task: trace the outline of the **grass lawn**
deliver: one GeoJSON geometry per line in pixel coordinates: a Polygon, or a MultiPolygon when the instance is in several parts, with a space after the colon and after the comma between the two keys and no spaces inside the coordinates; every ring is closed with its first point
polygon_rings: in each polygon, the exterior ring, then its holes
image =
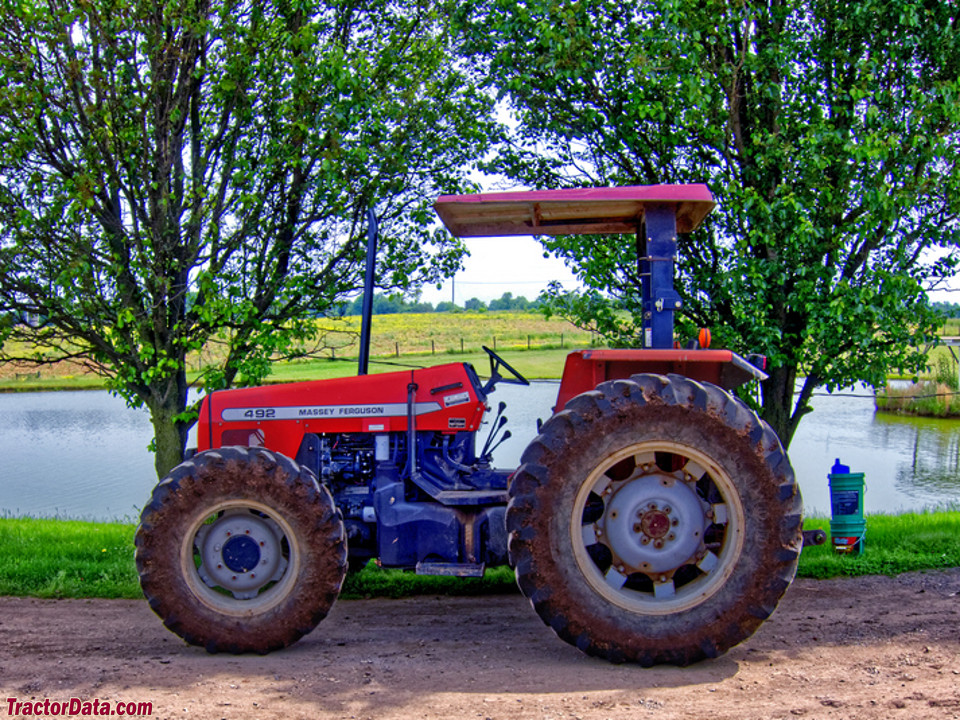
{"type": "MultiPolygon", "coordinates": [[[[134,525],[28,518],[0,518],[0,595],[52,598],[141,598],[133,556],[134,525]]],[[[875,574],[893,575],[911,571],[960,566],[960,511],[947,510],[897,515],[868,515],[865,551],[859,556],[835,554],[829,544],[806,548],[801,555],[798,577],[819,578],[875,574]]],[[[349,577],[343,591],[343,597],[397,597],[421,594],[477,594],[517,592],[511,569],[503,567],[489,570],[483,579],[427,577],[396,570],[381,570],[372,564],[361,572],[349,577]]],[[[804,527],[829,529],[829,520],[813,518],[804,527]]]]}

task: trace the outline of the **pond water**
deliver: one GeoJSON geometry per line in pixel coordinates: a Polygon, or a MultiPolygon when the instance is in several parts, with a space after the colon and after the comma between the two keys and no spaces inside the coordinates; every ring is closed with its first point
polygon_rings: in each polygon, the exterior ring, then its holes
{"type": "MultiPolygon", "coordinates": [[[[123,401],[105,392],[0,393],[0,516],[28,515],[97,520],[135,520],[156,482],[152,456],[147,449],[153,432],[146,411],[127,409],[123,401]]],[[[814,397],[815,412],[804,419],[789,452],[809,514],[829,515],[830,506],[827,474],[836,458],[866,476],[865,508],[868,513],[916,510],[944,504],[960,505],[960,421],[899,418],[875,414],[868,390],[862,388],[850,393],[814,397]]],[[[557,391],[557,382],[537,382],[527,388],[502,384],[491,398],[492,406],[504,399],[513,436],[498,448],[494,459],[499,467],[514,467],[535,431],[537,418],[547,419],[557,391]]]]}

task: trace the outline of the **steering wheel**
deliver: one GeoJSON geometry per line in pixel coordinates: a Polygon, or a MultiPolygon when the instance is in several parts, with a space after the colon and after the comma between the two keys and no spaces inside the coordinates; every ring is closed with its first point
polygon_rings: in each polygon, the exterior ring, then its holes
{"type": "Polygon", "coordinates": [[[527,379],[495,352],[486,346],[481,347],[488,354],[490,361],[490,378],[484,386],[483,391],[485,395],[493,391],[496,384],[501,381],[508,384],[529,385],[530,383],[527,379]],[[504,378],[499,371],[501,367],[507,370],[514,378],[504,378]]]}

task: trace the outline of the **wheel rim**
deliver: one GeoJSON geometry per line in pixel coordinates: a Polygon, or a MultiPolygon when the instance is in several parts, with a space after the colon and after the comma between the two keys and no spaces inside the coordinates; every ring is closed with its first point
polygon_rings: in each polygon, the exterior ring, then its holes
{"type": "Polygon", "coordinates": [[[620,607],[640,614],[657,615],[674,613],[697,606],[719,590],[732,573],[743,547],[744,513],[741,498],[731,477],[700,450],[669,441],[650,441],[631,445],[607,456],[591,472],[577,494],[571,516],[571,538],[577,565],[592,589],[620,607]]]}
{"type": "Polygon", "coordinates": [[[295,533],[283,517],[270,507],[253,501],[239,500],[224,502],[198,513],[192,520],[184,538],[180,553],[182,574],[194,595],[204,604],[219,613],[236,616],[245,616],[266,611],[283,601],[292,589],[300,562],[300,552],[295,533]]]}

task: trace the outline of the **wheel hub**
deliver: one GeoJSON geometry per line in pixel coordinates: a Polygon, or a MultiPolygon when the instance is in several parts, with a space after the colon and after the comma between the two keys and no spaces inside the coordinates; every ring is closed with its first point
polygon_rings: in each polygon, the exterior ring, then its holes
{"type": "Polygon", "coordinates": [[[704,507],[694,489],[671,475],[655,473],[630,480],[614,491],[609,489],[610,495],[606,502],[604,515],[597,523],[599,536],[603,536],[613,556],[613,562],[621,574],[628,575],[635,572],[655,574],[671,571],[694,560],[702,545],[705,530],[709,523],[704,507]]]}
{"type": "Polygon", "coordinates": [[[669,515],[669,505],[663,512],[655,507],[653,509],[643,514],[640,520],[640,530],[642,534],[649,538],[660,539],[666,536],[670,530],[671,522],[669,515]]]}
{"type": "Polygon", "coordinates": [[[260,562],[261,554],[257,543],[247,535],[231,537],[223,546],[222,551],[223,563],[233,572],[245,573],[255,569],[260,562]]]}
{"type": "Polygon", "coordinates": [[[203,525],[196,534],[195,545],[199,551],[201,563],[197,570],[204,583],[211,588],[223,588],[239,599],[248,599],[256,596],[265,585],[282,577],[287,564],[282,547],[283,535],[276,523],[268,518],[243,510],[223,514],[212,524],[203,525]]]}

